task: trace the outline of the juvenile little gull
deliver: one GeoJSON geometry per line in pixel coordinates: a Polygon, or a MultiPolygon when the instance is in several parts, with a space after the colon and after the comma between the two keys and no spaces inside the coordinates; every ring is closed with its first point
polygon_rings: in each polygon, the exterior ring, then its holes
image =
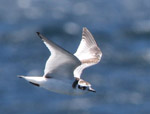
{"type": "Polygon", "coordinates": [[[74,55],[70,53],[53,42],[49,40],[42,35],[38,32],[37,33],[38,35],[44,43],[49,50],[51,54],[46,63],[43,76],[20,76],[18,77],[23,78],[28,81],[32,84],[36,86],[42,87],[49,90],[57,93],[73,95],[77,95],[86,93],[91,92],[97,92],[92,88],[90,83],[80,78],[81,75],[83,70],[86,68],[96,64],[101,60],[102,54],[101,50],[100,49],[97,44],[92,35],[86,27],[84,27],[83,30],[82,34],[82,38],[79,46],[75,54],[74,55]]]}

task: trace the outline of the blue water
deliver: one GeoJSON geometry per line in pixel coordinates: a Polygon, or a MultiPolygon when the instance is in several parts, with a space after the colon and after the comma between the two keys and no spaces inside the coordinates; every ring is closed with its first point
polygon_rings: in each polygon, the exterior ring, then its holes
{"type": "Polygon", "coordinates": [[[84,1],[56,0],[47,0],[43,1],[39,0],[1,0],[0,3],[0,114],[52,114],[56,113],[73,114],[145,114],[150,114],[150,69],[150,19],[149,13],[150,9],[150,1],[146,0],[88,0],[84,1]],[[68,96],[55,93],[33,86],[24,80],[17,78],[17,75],[42,75],[45,63],[49,56],[49,52],[45,46],[38,37],[35,32],[39,31],[40,32],[49,39],[55,42],[72,53],[75,52],[81,39],[82,27],[87,27],[91,32],[95,38],[103,53],[102,59],[100,63],[85,70],[82,75],[82,78],[90,82],[93,86],[92,87],[98,92],[80,96],[68,96]]]}

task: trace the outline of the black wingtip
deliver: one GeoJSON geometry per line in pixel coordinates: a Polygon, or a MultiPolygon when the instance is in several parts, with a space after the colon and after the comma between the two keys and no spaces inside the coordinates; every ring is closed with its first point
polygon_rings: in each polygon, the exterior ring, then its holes
{"type": "Polygon", "coordinates": [[[19,78],[23,78],[25,76],[19,75],[16,76],[19,78]]]}
{"type": "Polygon", "coordinates": [[[38,36],[42,39],[43,39],[40,33],[41,32],[36,32],[38,36]]]}
{"type": "Polygon", "coordinates": [[[40,36],[40,32],[36,32],[38,36],[39,34],[40,36]]]}

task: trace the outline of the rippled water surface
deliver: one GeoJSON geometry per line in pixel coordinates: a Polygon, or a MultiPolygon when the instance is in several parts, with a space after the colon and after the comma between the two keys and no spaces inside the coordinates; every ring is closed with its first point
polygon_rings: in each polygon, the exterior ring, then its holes
{"type": "Polygon", "coordinates": [[[150,1],[146,0],[88,0],[84,1],[58,0],[1,0],[0,3],[0,99],[0,114],[50,114],[56,113],[73,114],[146,114],[150,113],[150,54],[150,18],[149,14],[150,8],[150,1]],[[42,75],[45,63],[49,56],[49,52],[45,46],[38,37],[35,32],[39,31],[53,41],[72,53],[75,52],[81,39],[82,27],[87,27],[91,32],[95,38],[103,53],[103,56],[100,63],[85,70],[82,75],[82,78],[88,81],[93,85],[92,87],[96,89],[97,93],[91,93],[81,96],[70,96],[58,94],[30,85],[24,80],[17,78],[17,75],[42,75]]]}

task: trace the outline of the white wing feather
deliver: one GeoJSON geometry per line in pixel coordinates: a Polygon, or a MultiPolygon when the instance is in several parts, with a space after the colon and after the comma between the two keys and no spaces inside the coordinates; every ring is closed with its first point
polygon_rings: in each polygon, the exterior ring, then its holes
{"type": "Polygon", "coordinates": [[[64,49],[60,47],[40,34],[41,33],[37,32],[38,36],[42,39],[44,43],[47,47],[51,53],[51,54],[46,63],[44,72],[44,76],[48,77],[63,78],[69,78],[69,79],[73,78],[73,72],[75,68],[81,64],[81,63],[75,56],[68,52],[64,49]]]}
{"type": "Polygon", "coordinates": [[[95,40],[94,39],[94,38],[90,32],[89,32],[87,28],[84,27],[83,30],[82,35],[82,39],[78,48],[75,54],[74,55],[80,60],[82,64],[77,67],[74,71],[74,77],[79,78],[80,78],[80,76],[83,70],[86,68],[96,64],[99,62],[102,56],[102,53],[95,40]]]}

